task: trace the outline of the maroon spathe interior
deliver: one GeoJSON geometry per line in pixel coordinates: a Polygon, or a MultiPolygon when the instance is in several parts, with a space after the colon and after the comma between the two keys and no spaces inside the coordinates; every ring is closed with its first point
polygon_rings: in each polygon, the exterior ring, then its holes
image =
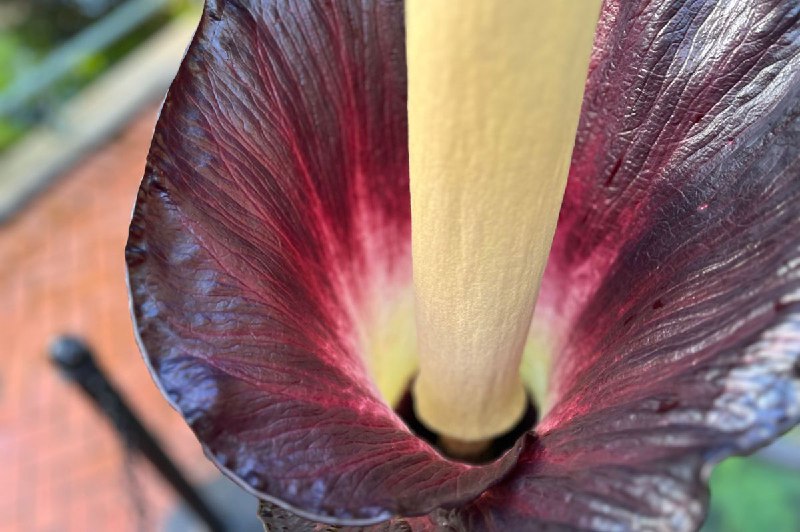
{"type": "Polygon", "coordinates": [[[699,0],[606,2],[601,16],[568,185],[540,302],[555,319],[554,405],[535,430],[497,462],[479,467],[447,460],[413,434],[377,395],[356,346],[353,307],[361,304],[379,271],[396,280],[407,270],[409,229],[403,12],[398,1],[298,2],[211,1],[162,110],[132,222],[127,257],[135,323],[152,375],[221,468],[258,495],[320,521],[353,523],[432,513],[409,521],[416,529],[523,530],[544,526],[695,527],[702,521],[706,496],[704,465],[761,446],[800,420],[800,385],[793,369],[800,352],[800,92],[800,10],[780,0],[745,3],[699,0]]]}

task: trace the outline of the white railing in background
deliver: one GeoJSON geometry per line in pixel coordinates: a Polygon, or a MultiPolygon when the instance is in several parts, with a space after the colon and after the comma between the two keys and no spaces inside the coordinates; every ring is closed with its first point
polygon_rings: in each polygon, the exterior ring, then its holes
{"type": "Polygon", "coordinates": [[[159,13],[167,7],[169,0],[128,0],[85,29],[49,54],[46,58],[23,72],[4,90],[0,94],[0,117],[7,116],[19,111],[25,104],[71,72],[87,58],[121,39],[159,13]]]}
{"type": "MultiPolygon", "coordinates": [[[[24,207],[29,199],[80,160],[92,149],[106,141],[123,128],[132,118],[150,105],[154,111],[172,80],[198,21],[199,10],[179,16],[133,50],[71,99],[58,107],[44,122],[35,127],[0,156],[0,226],[24,207]]],[[[143,22],[144,12],[166,5],[168,0],[131,0],[106,17],[90,28],[90,40],[83,33],[55,52],[65,63],[78,61],[100,45],[121,37],[143,22]],[[131,9],[139,13],[134,18],[131,9]]],[[[12,109],[33,94],[20,95],[21,88],[11,88],[0,97],[5,109],[12,109]]],[[[31,90],[44,90],[45,82],[24,81],[31,90]]],[[[69,69],[64,64],[55,71],[61,76],[69,69]]],[[[57,79],[56,73],[49,73],[47,78],[51,84],[57,79]]],[[[32,81],[35,77],[32,70],[25,78],[32,81]]]]}

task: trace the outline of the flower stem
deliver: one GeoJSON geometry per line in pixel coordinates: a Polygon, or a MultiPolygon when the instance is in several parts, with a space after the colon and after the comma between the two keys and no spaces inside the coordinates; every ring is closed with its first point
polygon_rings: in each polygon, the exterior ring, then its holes
{"type": "Polygon", "coordinates": [[[406,6],[413,273],[421,369],[414,387],[416,414],[423,423],[449,441],[472,442],[489,440],[515,426],[526,410],[526,394],[519,375],[519,366],[565,186],[600,0],[465,0],[457,3],[441,0],[410,0],[406,6]]]}

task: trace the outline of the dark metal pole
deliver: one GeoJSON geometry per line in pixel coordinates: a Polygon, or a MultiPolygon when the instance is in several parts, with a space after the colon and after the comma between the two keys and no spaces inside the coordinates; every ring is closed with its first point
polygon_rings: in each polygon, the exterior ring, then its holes
{"type": "Polygon", "coordinates": [[[222,532],[226,530],[223,520],[211,509],[163,450],[155,438],[141,423],[95,362],[91,350],[82,341],[72,337],[61,336],[51,345],[50,355],[52,360],[66,377],[80,386],[82,390],[113,424],[118,433],[131,448],[139,451],[151,462],[163,477],[189,506],[207,525],[212,532],[222,532]]]}

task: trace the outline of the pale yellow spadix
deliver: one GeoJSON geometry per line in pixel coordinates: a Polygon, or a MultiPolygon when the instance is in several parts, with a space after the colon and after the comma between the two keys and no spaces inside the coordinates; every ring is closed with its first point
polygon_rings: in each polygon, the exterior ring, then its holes
{"type": "Polygon", "coordinates": [[[574,141],[600,0],[408,0],[406,4],[413,275],[421,368],[413,388],[417,417],[444,438],[466,441],[485,440],[510,430],[519,420],[528,404],[519,373],[520,360],[560,207],[574,141]]]}

